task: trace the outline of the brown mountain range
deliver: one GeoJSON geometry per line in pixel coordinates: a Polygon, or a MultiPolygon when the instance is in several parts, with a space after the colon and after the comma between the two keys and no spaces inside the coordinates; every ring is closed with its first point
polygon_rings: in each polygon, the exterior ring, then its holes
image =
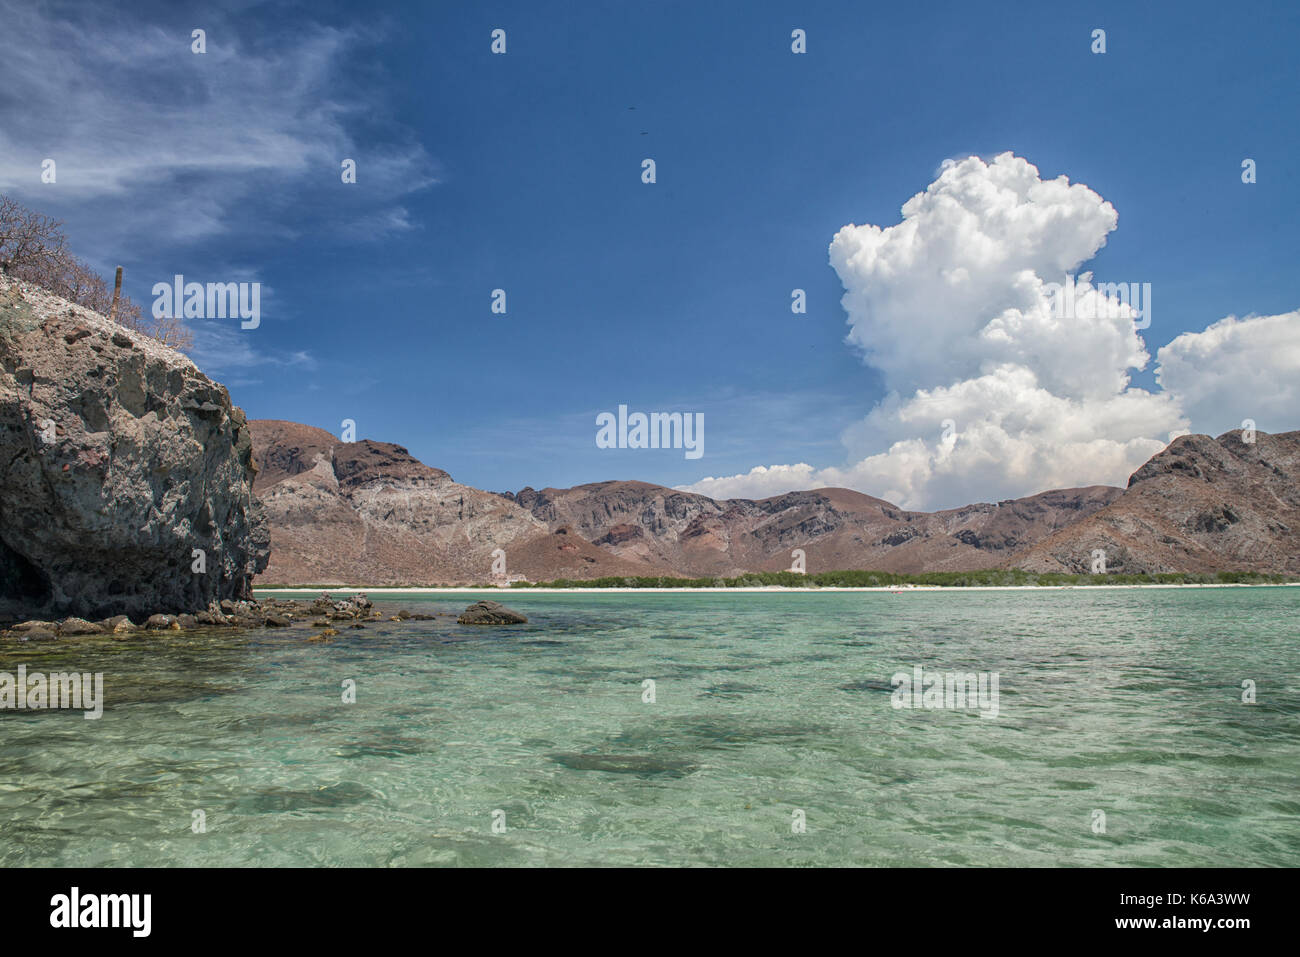
{"type": "Polygon", "coordinates": [[[486,492],[455,483],[446,472],[420,463],[398,445],[368,441],[344,443],[322,430],[289,422],[262,420],[251,423],[259,472],[254,489],[265,505],[272,532],[272,554],[262,581],[286,584],[312,583],[419,584],[491,581],[494,549],[504,550],[507,576],[534,580],[629,575],[731,576],[747,571],[789,569],[792,549],[804,548],[809,571],[861,567],[906,571],[977,568],[1000,564],[1015,551],[1110,503],[1121,491],[1105,487],[1046,493],[1025,499],[932,513],[910,512],[845,488],[798,492],[758,501],[713,499],[642,482],[607,482],[567,489],[525,489],[516,495],[486,492]]]}
{"type": "Polygon", "coordinates": [[[793,550],[804,549],[807,571],[869,569],[907,573],[1003,567],[1087,572],[1095,549],[1105,549],[1108,569],[1115,572],[1244,570],[1300,572],[1293,529],[1298,527],[1300,433],[1259,434],[1252,445],[1235,434],[1181,437],[1134,474],[1127,490],[1104,486],[1050,491],[1020,499],[932,512],[910,511],[850,489],[797,491],[761,500],[711,498],[643,482],[611,481],[568,488],[494,493],[455,483],[446,472],[420,463],[400,446],[367,440],[345,444],[321,429],[277,420],[250,422],[259,471],[255,486],[271,524],[271,560],[261,580],[268,583],[423,584],[482,583],[494,580],[493,561],[504,556],[506,577],[533,580],[639,575],[718,577],[791,568],[793,550]]]}
{"type": "Polygon", "coordinates": [[[1120,490],[1102,486],[1044,493],[1028,498],[930,513],[905,510],[883,500],[841,487],[794,492],[760,500],[734,499],[721,501],[642,482],[619,481],[584,485],[569,489],[522,490],[513,499],[549,527],[565,527],[613,555],[650,566],[659,574],[679,574],[695,577],[727,577],[750,571],[776,571],[791,568],[793,549],[804,549],[808,571],[863,568],[900,572],[976,569],[999,565],[1016,550],[1104,506],[1120,495],[1120,490]]]}

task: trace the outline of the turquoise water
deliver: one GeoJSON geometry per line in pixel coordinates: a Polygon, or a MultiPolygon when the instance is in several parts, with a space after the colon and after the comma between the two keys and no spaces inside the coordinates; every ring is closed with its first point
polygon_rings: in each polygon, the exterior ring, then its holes
{"type": "MultiPolygon", "coordinates": [[[[1300,865],[1300,642],[1300,588],[1227,589],[777,594],[495,594],[532,617],[528,626],[470,629],[446,619],[345,629],[331,644],[307,643],[308,628],[38,644],[0,643],[0,671],[103,671],[107,703],[102,720],[86,721],[79,712],[0,711],[0,865],[1052,865],[1151,866],[1300,865]],[[968,710],[893,709],[890,676],[914,667],[999,674],[999,717],[968,710]],[[1256,682],[1258,704],[1242,704],[1242,680],[1256,682]],[[344,679],[356,680],[356,704],[342,703],[344,679]],[[196,809],[206,814],[204,834],[191,830],[196,809]],[[655,702],[643,701],[643,680],[654,680],[655,702]],[[1105,833],[1094,832],[1094,811],[1105,812],[1105,833]],[[801,810],[807,831],[791,828],[801,810]]],[[[382,610],[460,610],[472,596],[428,595],[379,602],[382,610]]]]}

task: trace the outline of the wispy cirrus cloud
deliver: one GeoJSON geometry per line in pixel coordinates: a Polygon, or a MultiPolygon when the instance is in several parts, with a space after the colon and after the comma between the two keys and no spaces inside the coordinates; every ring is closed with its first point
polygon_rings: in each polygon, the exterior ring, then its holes
{"type": "Polygon", "coordinates": [[[294,369],[311,372],[319,368],[318,360],[307,350],[288,350],[280,352],[262,348],[258,342],[237,327],[201,320],[194,320],[187,324],[194,336],[194,345],[190,351],[191,358],[206,373],[231,388],[239,388],[260,382],[264,374],[287,369],[294,369]]]}
{"type": "Polygon", "coordinates": [[[304,235],[334,232],[351,240],[380,237],[414,228],[404,198],[439,181],[436,162],[401,124],[384,118],[370,57],[383,32],[374,27],[341,29],[307,22],[261,37],[256,22],[245,18],[238,27],[217,12],[203,14],[207,53],[191,52],[190,28],[170,23],[137,21],[130,12],[91,7],[75,9],[0,1],[0,189],[35,207],[66,219],[84,256],[105,261],[127,248],[139,259],[176,245],[235,240],[243,255],[304,235]],[[342,160],[357,161],[357,185],[341,189],[342,160]],[[57,183],[41,183],[41,162],[48,157],[56,161],[57,183]],[[366,59],[364,71],[351,68],[366,59]]]}
{"type": "MultiPolygon", "coordinates": [[[[179,273],[201,281],[261,282],[263,307],[270,318],[287,319],[297,313],[289,300],[273,308],[267,266],[286,245],[299,241],[373,242],[420,228],[407,205],[412,195],[438,182],[438,166],[406,126],[385,115],[384,73],[374,52],[390,31],[378,25],[335,27],[300,20],[266,30],[254,11],[244,10],[237,19],[214,10],[203,11],[192,23],[142,17],[131,7],[36,5],[0,0],[0,191],[65,222],[71,249],[106,275],[115,264],[127,264],[128,291],[143,299],[146,289],[179,273]],[[341,163],[347,158],[357,163],[357,184],[342,184],[341,163]],[[191,29],[205,29],[206,53],[192,52],[191,29]],[[41,182],[43,160],[55,160],[56,182],[41,182]]],[[[277,335],[243,336],[229,329],[194,320],[194,357],[204,370],[234,386],[259,381],[251,369],[315,367],[310,354],[276,343],[277,335]]]]}

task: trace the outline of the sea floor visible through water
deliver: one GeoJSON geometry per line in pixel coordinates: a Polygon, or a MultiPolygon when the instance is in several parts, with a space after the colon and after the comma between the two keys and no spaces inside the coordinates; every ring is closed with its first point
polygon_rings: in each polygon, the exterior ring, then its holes
{"type": "Polygon", "coordinates": [[[1255,588],[772,593],[371,593],[381,611],[458,611],[478,596],[502,600],[530,616],[527,625],[470,627],[449,619],[375,623],[313,644],[309,626],[0,644],[0,672],[102,672],[106,701],[98,721],[74,711],[0,710],[0,866],[534,866],[538,865],[875,866],[1300,866],[1300,588],[1255,588]],[[985,718],[978,708],[897,708],[892,676],[917,669],[998,677],[998,716],[985,718]]]}

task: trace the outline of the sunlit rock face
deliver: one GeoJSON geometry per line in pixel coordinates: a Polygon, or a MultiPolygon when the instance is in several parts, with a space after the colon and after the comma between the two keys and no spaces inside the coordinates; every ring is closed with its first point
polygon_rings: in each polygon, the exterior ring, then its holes
{"type": "Polygon", "coordinates": [[[188,358],[143,335],[27,284],[0,277],[0,611],[9,616],[48,614],[97,616],[202,610],[213,600],[250,596],[252,576],[266,566],[269,536],[253,491],[252,439],[243,411],[232,406],[227,390],[202,374],[188,358]]]}

